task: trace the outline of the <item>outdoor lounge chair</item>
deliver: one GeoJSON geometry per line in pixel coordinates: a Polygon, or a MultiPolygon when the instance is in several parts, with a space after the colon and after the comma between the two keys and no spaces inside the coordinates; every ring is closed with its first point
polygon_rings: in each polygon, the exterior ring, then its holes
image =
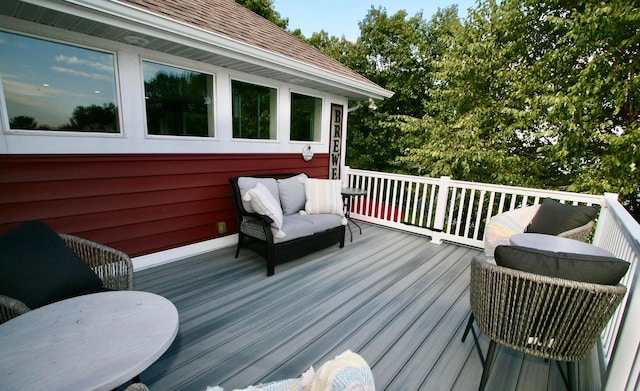
{"type": "Polygon", "coordinates": [[[484,249],[486,257],[493,257],[493,252],[498,245],[508,245],[510,236],[520,233],[529,232],[534,232],[555,235],[585,242],[589,240],[594,223],[593,219],[597,213],[597,208],[590,206],[575,206],[562,204],[554,200],[547,198],[542,203],[515,209],[492,216],[486,227],[484,237],[484,249]],[[537,229],[531,230],[533,223],[537,229]]]}
{"type": "Polygon", "coordinates": [[[8,270],[0,270],[4,275],[0,284],[0,323],[5,322],[36,307],[14,297],[7,296],[8,285],[23,285],[18,288],[31,298],[36,294],[32,291],[38,289],[44,291],[40,296],[40,304],[44,305],[55,300],[80,295],[71,293],[68,282],[63,288],[63,296],[43,299],[43,295],[51,295],[53,291],[46,286],[49,279],[56,283],[69,276],[75,277],[80,275],[95,279],[101,290],[131,290],[133,286],[133,267],[130,259],[125,253],[91,241],[67,234],[57,234],[41,222],[28,222],[10,232],[3,234],[0,243],[0,247],[2,251],[0,264],[8,270]],[[6,281],[29,273],[33,266],[23,259],[13,259],[12,255],[23,253],[29,250],[30,245],[35,254],[39,249],[46,258],[39,261],[38,270],[50,271],[50,275],[42,273],[29,282],[23,281],[6,281]],[[68,267],[66,262],[55,258],[61,254],[70,251],[86,263],[87,271],[75,269],[73,274],[58,270],[68,267]],[[45,248],[36,249],[38,243],[37,239],[46,240],[45,248]],[[57,271],[52,265],[61,265],[57,271]],[[10,268],[14,276],[8,274],[10,268]],[[60,243],[58,237],[62,239],[64,244],[60,243]],[[16,242],[23,242],[22,247],[16,242]],[[33,237],[27,236],[35,232],[33,237]],[[60,277],[54,274],[61,273],[60,277]],[[21,236],[24,240],[16,237],[21,236]]]}
{"type": "MultiPolygon", "coordinates": [[[[462,339],[463,343],[470,330],[473,334],[474,340],[484,368],[479,387],[482,391],[487,383],[496,354],[497,343],[520,352],[548,359],[567,362],[568,377],[565,381],[569,389],[573,391],[574,362],[584,359],[595,345],[601,333],[626,293],[626,287],[620,284],[608,285],[576,281],[541,275],[495,265],[488,262],[482,256],[475,256],[471,262],[470,300],[472,312],[462,339]],[[479,329],[491,340],[487,354],[483,357],[473,325],[474,319],[479,329]]],[[[619,272],[626,270],[622,264],[619,272]]]]}

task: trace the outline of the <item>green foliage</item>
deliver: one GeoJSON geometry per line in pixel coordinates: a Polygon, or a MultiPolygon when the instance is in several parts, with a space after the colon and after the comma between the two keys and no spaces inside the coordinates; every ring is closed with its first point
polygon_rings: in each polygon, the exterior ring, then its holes
{"type": "Polygon", "coordinates": [[[366,104],[349,114],[346,164],[359,168],[434,176],[447,175],[464,180],[593,193],[613,192],[621,194],[625,204],[636,216],[640,216],[640,96],[640,3],[636,0],[547,0],[479,0],[464,21],[458,20],[456,7],[439,10],[427,23],[420,13],[410,18],[403,10],[391,16],[384,9],[372,7],[360,24],[361,36],[355,43],[332,37],[322,30],[307,41],[382,86],[395,92],[394,97],[378,103],[376,112],[366,108],[366,104]]]}

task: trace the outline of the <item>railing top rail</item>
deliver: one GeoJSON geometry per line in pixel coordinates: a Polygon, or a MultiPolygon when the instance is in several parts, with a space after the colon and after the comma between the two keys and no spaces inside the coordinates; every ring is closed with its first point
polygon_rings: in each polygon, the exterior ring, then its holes
{"type": "Polygon", "coordinates": [[[606,202],[603,195],[600,195],[553,190],[539,189],[523,187],[504,185],[488,184],[457,180],[451,180],[451,186],[463,187],[489,191],[519,195],[534,195],[543,198],[547,197],[552,198],[567,199],[604,206],[606,202]]]}
{"type": "Polygon", "coordinates": [[[359,175],[364,176],[374,176],[379,178],[388,179],[399,179],[411,182],[416,182],[434,184],[439,182],[439,178],[426,177],[422,177],[410,175],[402,174],[388,173],[376,171],[347,168],[347,174],[359,175]]]}
{"type": "MultiPolygon", "coordinates": [[[[605,207],[606,203],[603,195],[599,195],[580,193],[552,190],[538,189],[523,187],[504,185],[489,184],[458,180],[450,180],[449,186],[476,189],[491,192],[504,193],[518,195],[535,196],[541,198],[546,198],[546,197],[600,205],[605,207]]],[[[357,169],[347,167],[347,174],[367,176],[373,176],[386,179],[398,179],[410,182],[414,182],[436,184],[440,182],[441,178],[423,177],[403,174],[399,174],[357,169]]]]}

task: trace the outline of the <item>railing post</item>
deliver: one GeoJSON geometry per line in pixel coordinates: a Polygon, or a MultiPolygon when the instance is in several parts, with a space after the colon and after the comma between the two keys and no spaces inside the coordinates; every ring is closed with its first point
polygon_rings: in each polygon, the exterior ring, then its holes
{"type": "Polygon", "coordinates": [[[438,195],[435,214],[434,218],[433,233],[431,242],[435,244],[440,244],[442,240],[442,234],[446,217],[447,203],[451,178],[448,176],[441,176],[438,185],[438,195]]]}
{"type": "Polygon", "coordinates": [[[614,193],[605,193],[604,198],[606,202],[602,205],[597,222],[592,242],[595,245],[599,245],[601,240],[602,240],[603,230],[606,224],[602,224],[602,222],[606,221],[610,216],[609,204],[613,202],[618,202],[618,194],[614,193]]]}
{"type": "Polygon", "coordinates": [[[346,166],[345,164],[343,171],[342,169],[343,177],[341,178],[342,182],[342,187],[350,187],[350,177],[349,179],[350,173],[350,166],[346,166]]]}

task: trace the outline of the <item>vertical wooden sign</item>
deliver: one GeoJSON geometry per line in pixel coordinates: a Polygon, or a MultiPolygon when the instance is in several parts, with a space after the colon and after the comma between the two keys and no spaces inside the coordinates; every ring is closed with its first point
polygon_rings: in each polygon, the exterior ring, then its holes
{"type": "Polygon", "coordinates": [[[331,107],[331,127],[330,148],[329,155],[330,159],[329,164],[329,179],[340,179],[340,166],[341,162],[342,138],[343,119],[344,105],[332,104],[331,107]]]}

